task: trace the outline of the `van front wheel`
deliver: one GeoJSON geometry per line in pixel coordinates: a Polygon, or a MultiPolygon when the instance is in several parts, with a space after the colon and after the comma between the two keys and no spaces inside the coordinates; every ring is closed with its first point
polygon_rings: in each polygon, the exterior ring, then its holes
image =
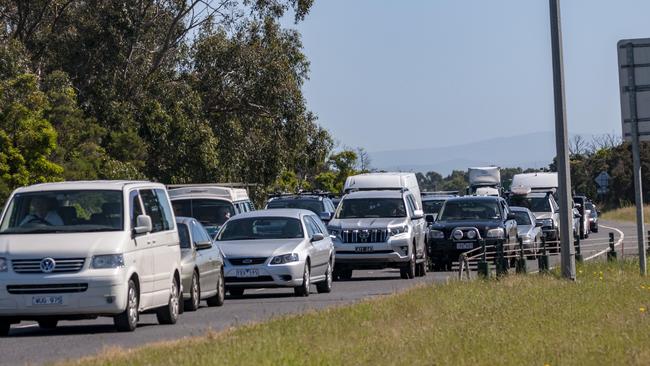
{"type": "Polygon", "coordinates": [[[138,318],[138,291],[134,281],[130,279],[128,283],[127,296],[127,301],[126,308],[123,312],[119,314],[114,317],[114,324],[117,331],[124,332],[129,332],[135,330],[137,326],[138,318]]]}

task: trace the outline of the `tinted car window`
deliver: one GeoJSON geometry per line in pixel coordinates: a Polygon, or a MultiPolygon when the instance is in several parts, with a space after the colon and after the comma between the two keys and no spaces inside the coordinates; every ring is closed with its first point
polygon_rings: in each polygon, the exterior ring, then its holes
{"type": "Polygon", "coordinates": [[[159,200],[158,196],[155,194],[153,190],[141,190],[140,193],[143,203],[146,214],[150,216],[151,218],[153,228],[152,232],[158,232],[170,229],[169,224],[166,218],[162,205],[159,200]]]}
{"type": "Polygon", "coordinates": [[[200,242],[211,241],[210,237],[203,227],[199,223],[194,221],[192,224],[192,233],[193,239],[195,243],[200,242]]]}
{"type": "Polygon", "coordinates": [[[518,225],[531,225],[531,222],[530,217],[528,213],[523,211],[514,211],[515,217],[515,219],[518,225]]]}
{"type": "Polygon", "coordinates": [[[212,237],[224,223],[231,217],[235,215],[235,210],[233,204],[225,200],[211,199],[182,199],[171,201],[176,215],[195,218],[202,224],[212,237]]]}
{"type": "Polygon", "coordinates": [[[492,220],[501,218],[500,209],[496,201],[479,200],[475,201],[471,200],[463,200],[461,201],[447,201],[441,210],[439,220],[443,221],[448,220],[492,220]]]}
{"type": "Polygon", "coordinates": [[[138,191],[130,191],[129,198],[131,227],[134,228],[137,226],[137,216],[141,215],[143,214],[143,210],[141,205],[138,191]]]}
{"type": "Polygon", "coordinates": [[[426,200],[428,201],[423,201],[423,208],[425,213],[428,214],[438,214],[440,210],[440,209],[444,203],[444,200],[426,200]]]}
{"type": "Polygon", "coordinates": [[[232,219],[218,232],[217,241],[234,240],[249,240],[272,239],[283,239],[304,238],[301,221],[295,218],[273,217],[259,217],[255,218],[232,219]]]}
{"type": "Polygon", "coordinates": [[[323,202],[318,200],[312,199],[275,199],[268,202],[267,207],[269,209],[284,208],[288,208],[305,209],[313,212],[319,214],[324,211],[324,207],[323,202]]]}
{"type": "Polygon", "coordinates": [[[179,224],[178,227],[178,231],[180,242],[180,247],[183,248],[187,249],[191,248],[190,237],[189,231],[187,225],[185,224],[179,224]]]}
{"type": "Polygon", "coordinates": [[[340,208],[337,213],[337,219],[363,218],[378,218],[401,217],[406,217],[406,207],[402,198],[368,198],[366,199],[345,199],[340,204],[340,208]]]}

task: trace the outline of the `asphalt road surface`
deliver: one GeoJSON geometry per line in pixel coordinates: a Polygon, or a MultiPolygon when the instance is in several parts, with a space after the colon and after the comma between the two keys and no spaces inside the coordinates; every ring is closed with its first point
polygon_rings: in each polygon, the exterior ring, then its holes
{"type": "MultiPolygon", "coordinates": [[[[458,272],[448,272],[428,273],[426,277],[409,280],[400,279],[398,270],[384,270],[380,271],[355,271],[352,281],[335,282],[333,291],[329,294],[317,294],[314,288],[310,297],[294,297],[292,289],[248,290],[242,299],[227,298],[225,305],[219,308],[211,308],[203,307],[195,312],[187,312],[183,314],[176,325],[168,326],[158,325],[154,315],[142,315],[138,329],[131,333],[116,333],[113,328],[112,319],[102,318],[90,321],[60,322],[59,327],[53,330],[41,330],[35,323],[25,322],[13,326],[9,337],[0,340],[0,364],[8,365],[49,363],[96,354],[106,348],[120,347],[131,348],[155,342],[205,334],[208,330],[219,331],[229,327],[256,321],[261,321],[280,315],[295,313],[332,306],[351,303],[371,297],[386,295],[401,291],[417,284],[433,282],[440,283],[458,278],[458,272]]],[[[588,240],[583,241],[584,247],[582,251],[585,258],[598,253],[607,248],[608,233],[612,230],[601,227],[600,233],[592,234],[588,240]]],[[[626,236],[626,249],[636,246],[634,226],[603,222],[602,225],[621,227],[626,236]]],[[[528,271],[534,271],[537,267],[536,261],[528,261],[528,271]]],[[[553,266],[560,259],[556,256],[550,259],[553,266]]],[[[614,231],[618,240],[619,233],[614,231]]]]}

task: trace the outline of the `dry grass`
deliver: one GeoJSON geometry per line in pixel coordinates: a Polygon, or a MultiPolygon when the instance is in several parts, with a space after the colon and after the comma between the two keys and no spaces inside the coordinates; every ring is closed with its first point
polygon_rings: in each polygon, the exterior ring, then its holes
{"type": "MultiPolygon", "coordinates": [[[[601,219],[611,221],[632,222],[636,222],[636,206],[629,206],[605,212],[602,214],[601,219]]],[[[644,208],[644,220],[646,224],[650,223],[650,205],[646,205],[644,208]]]]}
{"type": "Polygon", "coordinates": [[[549,275],[512,276],[502,280],[459,282],[418,287],[404,293],[339,308],[280,318],[271,321],[196,338],[150,346],[131,351],[111,350],[103,355],[76,363],[82,365],[394,365],[421,364],[460,365],[584,365],[603,364],[650,365],[650,316],[650,279],[639,278],[636,264],[629,262],[624,264],[591,264],[579,268],[578,281],[574,283],[549,275]]]}

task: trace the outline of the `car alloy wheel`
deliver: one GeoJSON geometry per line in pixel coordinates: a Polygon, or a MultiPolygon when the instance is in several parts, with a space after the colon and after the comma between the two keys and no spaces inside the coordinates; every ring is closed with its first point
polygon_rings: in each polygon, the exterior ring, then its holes
{"type": "Polygon", "coordinates": [[[128,281],[127,300],[126,308],[123,312],[114,317],[114,323],[115,327],[118,331],[125,332],[132,331],[136,329],[139,315],[138,310],[138,291],[134,281],[132,279],[128,281]]]}
{"type": "Polygon", "coordinates": [[[175,324],[178,318],[180,309],[179,292],[179,287],[176,279],[174,278],[171,285],[170,292],[169,300],[167,305],[159,309],[156,314],[159,324],[175,324]]]}
{"type": "Polygon", "coordinates": [[[305,265],[303,276],[303,281],[302,285],[299,286],[295,288],[294,287],[294,291],[297,296],[301,296],[305,297],[309,296],[310,286],[310,270],[308,262],[305,265]]]}
{"type": "Polygon", "coordinates": [[[217,293],[211,298],[207,299],[207,303],[209,307],[217,306],[221,306],[224,304],[225,296],[225,281],[224,277],[223,268],[221,268],[220,273],[218,280],[217,287],[217,293]]]}
{"type": "Polygon", "coordinates": [[[198,275],[197,275],[196,270],[193,274],[190,287],[190,299],[185,302],[185,308],[189,311],[195,311],[199,308],[200,302],[200,284],[198,275]]]}
{"type": "Polygon", "coordinates": [[[325,281],[323,281],[317,284],[317,291],[320,293],[327,293],[331,292],[333,279],[332,266],[331,261],[330,261],[327,268],[326,273],[326,277],[325,281]]]}

